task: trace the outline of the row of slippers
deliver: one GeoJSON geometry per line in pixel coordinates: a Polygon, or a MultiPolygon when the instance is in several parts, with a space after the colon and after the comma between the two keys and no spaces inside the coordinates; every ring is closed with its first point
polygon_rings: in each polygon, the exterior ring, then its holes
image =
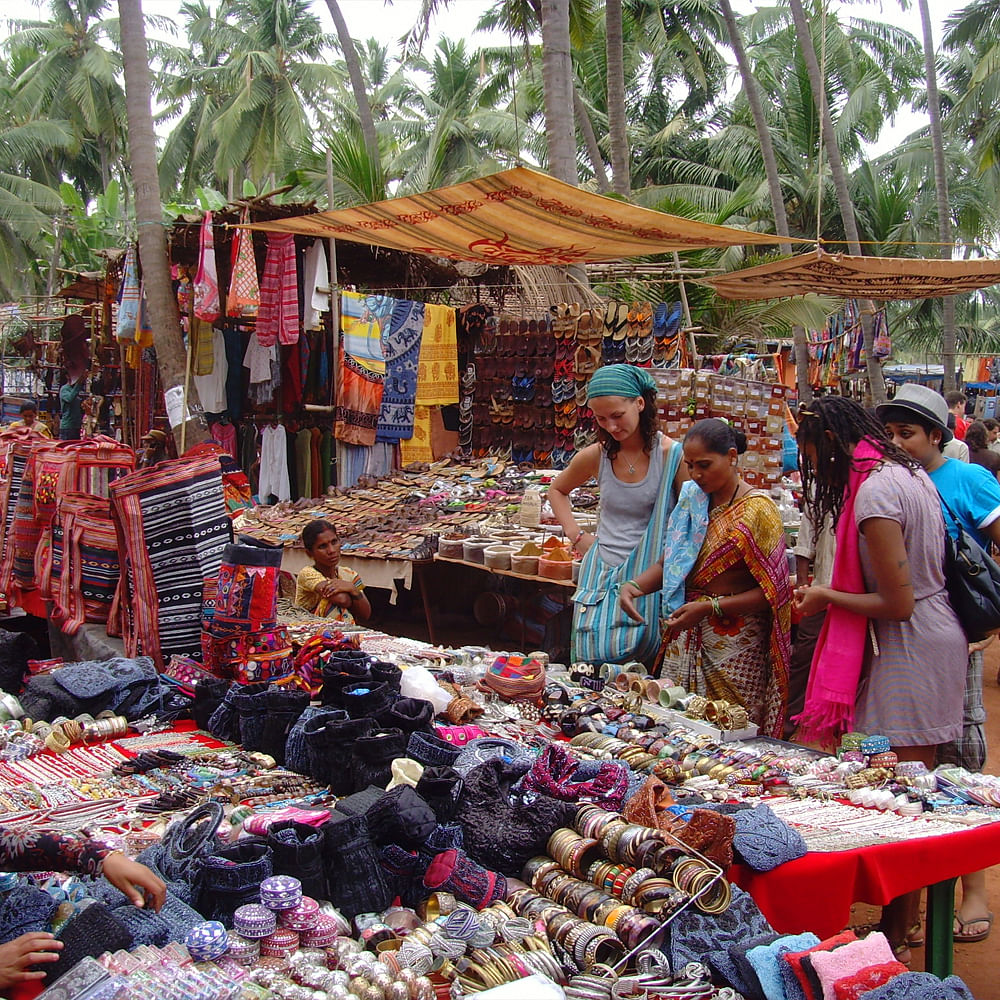
{"type": "Polygon", "coordinates": [[[545,410],[555,405],[572,401],[581,407],[586,407],[588,381],[567,376],[544,379],[534,377],[533,384],[528,376],[515,376],[517,381],[500,378],[483,379],[477,387],[475,396],[463,397],[459,405],[460,417],[466,399],[471,399],[476,406],[488,406],[491,401],[497,400],[533,403],[540,410],[545,410]]]}
{"type": "Polygon", "coordinates": [[[511,425],[489,426],[483,427],[475,427],[470,438],[471,444],[462,447],[489,448],[492,454],[502,450],[510,445],[523,448],[529,445],[545,450],[562,449],[570,452],[582,450],[596,441],[596,434],[592,425],[581,425],[574,427],[561,427],[552,429],[524,428],[516,428],[511,425]]]}

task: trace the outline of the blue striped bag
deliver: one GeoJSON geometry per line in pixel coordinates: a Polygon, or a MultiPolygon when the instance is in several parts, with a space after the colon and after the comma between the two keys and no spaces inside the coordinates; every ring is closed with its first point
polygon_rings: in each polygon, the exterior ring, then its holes
{"type": "Polygon", "coordinates": [[[682,455],[682,445],[675,443],[665,461],[657,500],[647,528],[633,552],[619,566],[608,566],[601,561],[596,541],[582,558],[577,589],[573,595],[574,615],[571,645],[573,661],[622,663],[631,660],[650,661],[660,645],[660,591],[638,598],[635,605],[645,619],[644,623],[635,622],[624,613],[618,603],[618,593],[621,585],[653,564],[662,555],[664,534],[673,499],[673,483],[682,455]]]}

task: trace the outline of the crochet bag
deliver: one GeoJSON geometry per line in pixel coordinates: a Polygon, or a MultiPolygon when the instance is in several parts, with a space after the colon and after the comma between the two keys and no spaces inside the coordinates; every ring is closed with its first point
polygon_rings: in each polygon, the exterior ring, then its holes
{"type": "Polygon", "coordinates": [[[573,596],[574,608],[571,660],[576,661],[621,663],[631,660],[649,661],[660,646],[660,591],[640,599],[640,609],[645,622],[635,622],[621,610],[618,601],[619,587],[655,562],[662,552],[664,533],[673,494],[673,483],[682,453],[681,445],[675,444],[665,462],[657,498],[648,526],[635,549],[616,567],[602,563],[596,541],[582,558],[578,586],[573,596]]]}
{"type": "Polygon", "coordinates": [[[500,759],[492,759],[467,773],[453,819],[463,827],[465,849],[472,858],[487,868],[517,878],[531,856],[545,853],[546,842],[554,830],[572,823],[577,808],[574,804],[559,801],[545,794],[536,793],[527,798],[514,794],[511,788],[521,771],[500,759]]]}

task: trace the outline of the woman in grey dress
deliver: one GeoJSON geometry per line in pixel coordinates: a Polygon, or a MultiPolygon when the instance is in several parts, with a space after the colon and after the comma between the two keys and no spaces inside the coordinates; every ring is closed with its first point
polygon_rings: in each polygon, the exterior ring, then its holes
{"type": "MultiPolygon", "coordinates": [[[[811,514],[817,521],[828,515],[836,525],[845,506],[852,509],[862,576],[860,593],[837,589],[839,560],[847,558],[850,539],[838,525],[838,548],[832,585],[800,587],[795,602],[803,616],[839,608],[873,624],[874,642],[868,643],[856,693],[853,726],[861,732],[886,736],[900,760],[917,760],[933,768],[938,746],[962,735],[967,639],[948,601],[944,577],[944,525],[937,493],[925,472],[903,451],[891,443],[881,423],[854,401],[841,397],[823,397],[800,410],[799,443],[806,496],[812,495],[811,514]],[[854,483],[855,495],[849,495],[848,482],[854,483]]],[[[891,902],[883,911],[883,929],[901,958],[907,959],[906,936],[916,919],[920,893],[912,893],[891,902]]],[[[834,646],[839,640],[835,627],[820,639],[834,646]]],[[[815,672],[823,656],[821,647],[812,663],[815,672]]]]}

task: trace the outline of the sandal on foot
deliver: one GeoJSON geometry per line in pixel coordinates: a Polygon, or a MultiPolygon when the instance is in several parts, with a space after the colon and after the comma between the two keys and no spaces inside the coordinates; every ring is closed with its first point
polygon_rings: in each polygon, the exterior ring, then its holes
{"type": "Polygon", "coordinates": [[[910,947],[922,947],[925,943],[925,934],[922,924],[918,921],[911,926],[907,932],[905,940],[910,947]]]}
{"type": "Polygon", "coordinates": [[[899,944],[892,946],[892,950],[894,958],[903,965],[909,967],[911,963],[912,959],[910,948],[905,940],[899,944]]]}
{"type": "Polygon", "coordinates": [[[957,943],[975,943],[985,940],[990,934],[994,917],[991,912],[984,916],[963,921],[956,912],[953,919],[958,926],[958,931],[953,929],[953,941],[957,943]],[[966,932],[965,928],[980,923],[988,924],[986,930],[974,933],[966,932]]]}

